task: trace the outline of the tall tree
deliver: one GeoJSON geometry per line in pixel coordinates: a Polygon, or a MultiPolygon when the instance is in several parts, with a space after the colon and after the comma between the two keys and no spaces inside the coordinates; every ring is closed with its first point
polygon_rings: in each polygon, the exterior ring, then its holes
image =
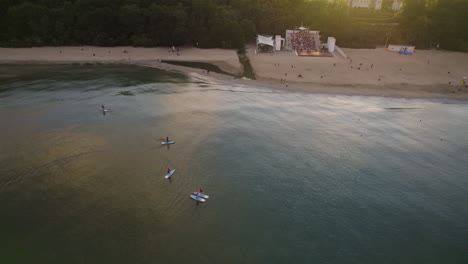
{"type": "Polygon", "coordinates": [[[407,44],[415,45],[420,48],[425,48],[429,47],[430,43],[429,32],[429,21],[427,17],[427,0],[406,0],[403,5],[403,7],[399,15],[400,20],[399,25],[402,35],[408,42],[407,44]]]}

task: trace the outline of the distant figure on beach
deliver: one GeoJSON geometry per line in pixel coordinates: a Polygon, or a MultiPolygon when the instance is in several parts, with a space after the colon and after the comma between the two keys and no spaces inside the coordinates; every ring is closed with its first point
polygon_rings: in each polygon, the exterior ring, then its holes
{"type": "Polygon", "coordinates": [[[175,52],[175,48],[176,47],[172,46],[172,52],[175,52]]]}
{"type": "Polygon", "coordinates": [[[95,53],[93,53],[93,56],[95,56],[95,53]]]}
{"type": "Polygon", "coordinates": [[[299,73],[298,78],[302,78],[304,77],[300,74],[299,73]]]}
{"type": "Polygon", "coordinates": [[[288,87],[288,83],[286,81],[286,87],[288,87]]]}
{"type": "Polygon", "coordinates": [[[371,70],[373,68],[373,64],[371,64],[371,70]]]}

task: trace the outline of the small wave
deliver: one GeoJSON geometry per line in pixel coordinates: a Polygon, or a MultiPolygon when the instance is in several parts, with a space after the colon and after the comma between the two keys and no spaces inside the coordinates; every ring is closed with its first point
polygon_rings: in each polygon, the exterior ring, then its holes
{"type": "Polygon", "coordinates": [[[421,108],[383,108],[386,110],[412,110],[419,109],[421,108]]]}

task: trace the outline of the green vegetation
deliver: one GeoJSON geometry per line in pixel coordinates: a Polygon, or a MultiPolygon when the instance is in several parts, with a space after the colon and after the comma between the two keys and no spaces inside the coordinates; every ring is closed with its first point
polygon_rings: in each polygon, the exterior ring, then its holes
{"type": "Polygon", "coordinates": [[[383,11],[375,11],[368,9],[352,9],[346,0],[335,0],[332,4],[325,0],[132,0],[0,0],[0,46],[11,47],[78,45],[114,46],[121,45],[144,46],[198,45],[203,48],[221,47],[243,50],[245,42],[253,41],[257,32],[264,34],[284,34],[285,30],[304,24],[312,29],[320,30],[323,37],[333,36],[337,38],[339,45],[344,47],[371,48],[377,45],[384,45],[388,38],[391,43],[416,45],[420,48],[428,48],[434,43],[440,43],[440,48],[468,51],[468,0],[406,0],[403,9],[396,14],[391,11],[393,0],[383,0],[383,11]]]}

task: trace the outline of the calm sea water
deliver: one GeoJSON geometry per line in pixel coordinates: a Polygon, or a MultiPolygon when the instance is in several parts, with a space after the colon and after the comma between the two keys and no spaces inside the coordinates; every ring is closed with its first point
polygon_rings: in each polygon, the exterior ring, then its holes
{"type": "Polygon", "coordinates": [[[285,92],[253,87],[221,85],[154,69],[123,66],[0,66],[0,263],[360,263],[468,263],[468,105],[458,102],[338,96],[285,92]],[[202,186],[210,197],[205,204],[198,204],[187,196],[202,186]],[[162,147],[160,141],[167,136],[178,142],[169,148],[162,147]],[[178,170],[170,181],[163,178],[168,167],[178,170]],[[110,110],[105,116],[99,109],[102,103],[110,110]]]}

